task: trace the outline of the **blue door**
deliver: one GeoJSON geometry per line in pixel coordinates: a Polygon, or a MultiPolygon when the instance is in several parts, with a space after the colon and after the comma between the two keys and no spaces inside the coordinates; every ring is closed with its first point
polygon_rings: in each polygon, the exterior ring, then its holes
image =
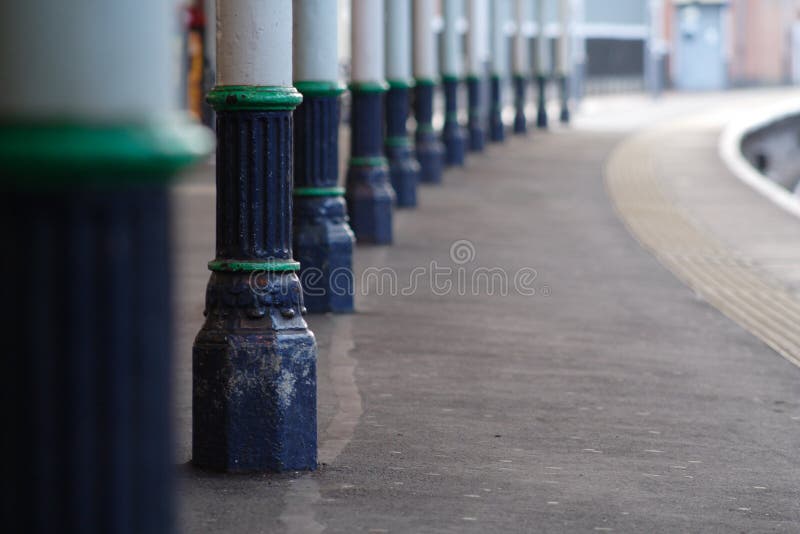
{"type": "Polygon", "coordinates": [[[727,4],[722,2],[701,4],[685,2],[676,6],[676,57],[675,82],[678,89],[685,90],[721,90],[727,86],[727,73],[725,55],[726,32],[723,22],[727,4]]]}

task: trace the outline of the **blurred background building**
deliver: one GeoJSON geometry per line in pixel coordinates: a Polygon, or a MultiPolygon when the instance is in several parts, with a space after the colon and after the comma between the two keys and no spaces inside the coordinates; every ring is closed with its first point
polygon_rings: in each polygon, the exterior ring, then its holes
{"type": "MultiPolygon", "coordinates": [[[[670,90],[718,90],[739,87],[800,83],[800,0],[570,0],[573,14],[571,60],[575,74],[574,95],[670,90]]],[[[214,20],[214,0],[176,0],[177,7],[184,12],[183,47],[185,71],[182,90],[187,108],[210,125],[212,114],[202,97],[214,82],[214,31],[208,23],[214,20]]],[[[533,38],[539,27],[534,18],[536,1],[545,2],[545,23],[543,27],[550,41],[550,66],[555,65],[555,41],[563,31],[558,21],[558,0],[531,0],[531,25],[522,29],[533,38]]],[[[349,35],[349,0],[339,0],[341,35],[349,35]]],[[[347,78],[349,59],[349,40],[342,38],[340,48],[343,79],[347,78]]],[[[537,58],[536,39],[531,38],[531,58],[537,58]]],[[[509,18],[508,33],[511,40],[515,27],[509,18]]],[[[429,0],[436,4],[436,13],[441,14],[441,0],[429,0]]],[[[441,21],[433,20],[434,27],[442,29],[441,21]]]]}

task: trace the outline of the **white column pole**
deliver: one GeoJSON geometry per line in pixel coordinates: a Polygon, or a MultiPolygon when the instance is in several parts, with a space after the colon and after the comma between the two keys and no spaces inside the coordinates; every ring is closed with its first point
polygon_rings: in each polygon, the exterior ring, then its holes
{"type": "Polygon", "coordinates": [[[292,85],[292,59],[288,51],[292,49],[292,0],[274,0],[256,2],[252,0],[224,0],[217,3],[218,28],[217,35],[217,86],[228,86],[235,85],[288,87],[292,85]]]}
{"type": "Polygon", "coordinates": [[[462,75],[462,65],[461,42],[457,27],[458,21],[461,15],[461,0],[443,0],[444,29],[443,37],[444,53],[444,59],[442,67],[442,76],[460,78],[462,75]]]}
{"type": "Polygon", "coordinates": [[[483,68],[486,34],[486,29],[488,25],[487,19],[489,14],[487,8],[486,0],[468,0],[468,26],[467,55],[468,59],[467,74],[470,76],[481,77],[483,74],[483,68]]]}
{"type": "Polygon", "coordinates": [[[513,70],[515,75],[522,76],[527,76],[529,72],[529,51],[528,40],[526,32],[529,19],[529,12],[527,8],[531,0],[515,0],[515,20],[516,30],[514,38],[513,59],[513,70]]]}
{"type": "Polygon", "coordinates": [[[414,42],[413,65],[414,77],[418,80],[430,80],[432,81],[436,79],[436,62],[434,40],[434,34],[432,26],[434,15],[434,2],[430,0],[414,0],[414,42]]]}
{"type": "Polygon", "coordinates": [[[497,76],[504,77],[507,72],[507,53],[506,28],[506,0],[491,0],[491,7],[492,30],[491,35],[491,64],[492,74],[497,76]]]}
{"type": "Polygon", "coordinates": [[[0,75],[3,97],[0,101],[0,115],[6,118],[138,123],[177,108],[177,58],[172,52],[175,20],[174,3],[161,0],[139,0],[133,7],[121,2],[54,2],[50,0],[27,0],[20,2],[0,1],[0,75]]]}
{"type": "Polygon", "coordinates": [[[537,0],[537,75],[546,77],[550,62],[549,51],[549,43],[546,34],[546,30],[547,22],[545,18],[545,0],[537,0]]]}
{"type": "Polygon", "coordinates": [[[411,51],[411,37],[412,33],[411,22],[412,9],[411,0],[386,0],[387,15],[386,20],[386,79],[392,82],[401,82],[408,83],[412,80],[411,51]]]}
{"type": "Polygon", "coordinates": [[[337,2],[333,0],[293,0],[294,12],[293,58],[294,74],[294,81],[330,82],[337,83],[339,78],[338,65],[338,15],[337,2]]]}
{"type": "Polygon", "coordinates": [[[568,76],[571,70],[570,53],[569,43],[571,38],[570,33],[571,28],[570,24],[571,16],[571,11],[570,0],[559,0],[559,21],[560,30],[558,44],[558,74],[562,76],[568,76]]]}
{"type": "Polygon", "coordinates": [[[352,0],[351,20],[352,28],[352,50],[351,80],[356,83],[370,83],[374,82],[383,83],[385,79],[384,64],[384,9],[383,0],[352,0]]]}

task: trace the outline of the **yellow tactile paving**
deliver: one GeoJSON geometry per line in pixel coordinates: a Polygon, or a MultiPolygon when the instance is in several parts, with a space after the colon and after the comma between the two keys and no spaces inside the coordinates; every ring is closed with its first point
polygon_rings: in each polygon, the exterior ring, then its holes
{"type": "Polygon", "coordinates": [[[618,213],[630,231],[645,248],[652,252],[663,265],[717,309],[763,341],[788,360],[800,367],[800,301],[778,282],[756,268],[753,261],[727,246],[698,226],[661,191],[652,149],[655,139],[653,133],[645,132],[627,139],[613,153],[606,166],[606,183],[608,192],[618,213]]]}

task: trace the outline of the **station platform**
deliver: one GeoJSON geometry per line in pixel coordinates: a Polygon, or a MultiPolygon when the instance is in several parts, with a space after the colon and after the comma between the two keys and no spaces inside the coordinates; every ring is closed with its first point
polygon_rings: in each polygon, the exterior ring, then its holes
{"type": "Polygon", "coordinates": [[[785,213],[735,178],[716,153],[720,131],[737,111],[796,94],[782,89],[687,96],[598,98],[586,102],[573,127],[534,131],[468,157],[466,168],[447,171],[442,185],[420,187],[418,209],[395,211],[395,244],[390,247],[358,247],[356,254],[357,314],[306,317],[319,345],[319,471],[263,476],[223,476],[189,468],[191,411],[191,343],[200,326],[214,236],[213,168],[193,176],[174,188],[176,259],[176,398],[179,528],[188,533],[700,532],[797,532],[800,528],[798,482],[800,478],[800,273],[800,220],[785,213]]]}

